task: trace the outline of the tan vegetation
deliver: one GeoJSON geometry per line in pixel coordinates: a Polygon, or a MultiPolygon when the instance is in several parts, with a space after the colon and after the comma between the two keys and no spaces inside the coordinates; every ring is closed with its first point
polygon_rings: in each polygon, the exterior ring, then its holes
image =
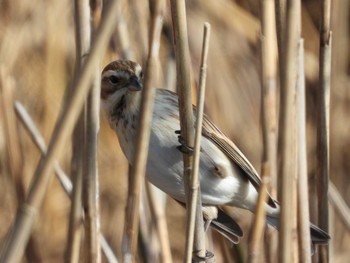
{"type": "MultiPolygon", "coordinates": [[[[69,88],[73,80],[76,57],[74,31],[74,3],[66,0],[32,1],[5,0],[0,2],[0,214],[0,251],[4,246],[6,236],[15,218],[17,209],[26,194],[41,155],[12,109],[11,92],[15,100],[23,104],[48,143],[51,137],[57,119],[65,104],[69,88]],[[10,142],[6,134],[7,129],[11,131],[11,137],[14,141],[10,142]],[[11,118],[7,121],[5,114],[11,118]]],[[[205,111],[211,118],[239,147],[257,169],[261,172],[262,144],[260,107],[261,101],[260,23],[261,7],[257,1],[209,0],[186,0],[189,45],[191,61],[192,83],[197,85],[202,45],[203,25],[207,20],[211,25],[211,33],[207,73],[205,111]]],[[[337,190],[346,203],[350,204],[349,188],[350,156],[350,119],[349,115],[350,91],[350,55],[349,0],[332,2],[331,28],[333,33],[331,97],[330,108],[330,178],[335,187],[330,186],[330,257],[333,262],[346,262],[350,255],[350,245],[349,224],[336,207],[339,202],[337,190]]],[[[128,184],[128,164],[120,149],[117,138],[108,125],[102,110],[98,146],[99,195],[101,232],[118,258],[122,255],[122,240],[128,184]]],[[[317,212],[316,191],[316,132],[319,59],[319,32],[320,14],[319,1],[309,0],[302,4],[302,27],[301,32],[305,46],[306,103],[307,110],[306,127],[308,173],[311,221],[316,223],[317,212]]],[[[23,262],[63,262],[67,241],[70,207],[70,201],[57,179],[53,178],[46,192],[45,198],[33,228],[31,241],[23,262]]],[[[151,22],[149,1],[123,0],[120,5],[115,31],[105,56],[101,58],[100,68],[116,58],[131,58],[145,67],[148,49],[148,30],[151,22]]],[[[157,86],[175,90],[176,80],[172,25],[169,1],[165,1],[164,23],[160,41],[160,50],[156,81],[157,86]]],[[[213,231],[209,233],[208,249],[214,252],[217,262],[238,262],[241,256],[247,261],[249,231],[252,224],[251,215],[241,210],[232,210],[232,214],[245,231],[245,236],[239,246],[231,247],[213,231]],[[233,260],[228,261],[227,254],[233,260]]],[[[186,224],[185,210],[171,199],[166,199],[166,216],[173,262],[181,262],[184,254],[186,224]]],[[[159,245],[148,218],[150,213],[147,204],[141,207],[146,211],[141,217],[141,232],[151,238],[145,244],[153,244],[144,253],[157,252],[159,245]]],[[[64,142],[64,153],[58,162],[67,175],[71,170],[71,139],[64,142]]],[[[146,257],[139,248],[138,259],[146,257]]],[[[345,215],[347,207],[342,206],[341,210],[345,215]]],[[[102,261],[108,262],[103,254],[102,261]]]]}

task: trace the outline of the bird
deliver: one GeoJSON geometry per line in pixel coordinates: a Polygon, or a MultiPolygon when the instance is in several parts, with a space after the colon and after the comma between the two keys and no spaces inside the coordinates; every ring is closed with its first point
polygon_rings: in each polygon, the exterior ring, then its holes
{"type": "MultiPolygon", "coordinates": [[[[233,243],[238,243],[243,236],[243,232],[239,225],[221,208],[225,206],[233,206],[255,212],[259,188],[261,183],[259,175],[253,166],[238,148],[205,114],[203,119],[199,173],[202,205],[205,224],[212,227],[233,243]]],[[[153,184],[184,206],[186,202],[183,175],[183,164],[182,153],[179,149],[179,137],[178,133],[180,129],[178,97],[174,92],[164,89],[155,89],[155,97],[152,117],[150,138],[146,172],[147,179],[153,184]]],[[[106,113],[110,127],[114,130],[117,136],[122,150],[130,165],[133,165],[133,157],[135,153],[135,144],[140,113],[143,84],[143,73],[142,68],[138,63],[124,59],[118,59],[105,66],[101,74],[101,103],[106,113]]],[[[267,222],[273,227],[278,229],[280,207],[279,203],[268,194],[268,199],[264,205],[267,222]]],[[[311,240],[313,244],[327,243],[330,237],[325,231],[310,223],[311,240]]],[[[194,121],[196,120],[195,107],[193,105],[194,115],[194,121]]],[[[182,141],[182,147],[187,147],[182,141]]]]}

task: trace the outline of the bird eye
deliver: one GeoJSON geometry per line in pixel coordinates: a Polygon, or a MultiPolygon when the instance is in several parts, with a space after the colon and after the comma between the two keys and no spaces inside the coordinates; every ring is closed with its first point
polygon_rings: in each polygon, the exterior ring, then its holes
{"type": "Polygon", "coordinates": [[[121,79],[113,75],[109,77],[109,80],[111,84],[117,84],[120,80],[121,79]]]}

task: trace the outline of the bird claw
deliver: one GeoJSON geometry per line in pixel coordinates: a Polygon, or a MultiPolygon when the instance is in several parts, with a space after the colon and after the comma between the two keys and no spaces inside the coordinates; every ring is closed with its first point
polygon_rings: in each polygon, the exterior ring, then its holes
{"type": "MultiPolygon", "coordinates": [[[[178,140],[180,144],[177,148],[180,152],[187,154],[192,154],[194,150],[193,147],[188,146],[186,142],[181,135],[178,135],[178,140]]],[[[174,132],[177,133],[177,131],[174,132]]]]}
{"type": "MultiPolygon", "coordinates": [[[[211,252],[207,250],[206,251],[205,257],[201,257],[197,255],[197,252],[193,252],[192,263],[203,262],[212,262],[210,261],[209,260],[214,258],[214,254],[211,252]]],[[[213,262],[215,261],[211,261],[213,262]]]]}

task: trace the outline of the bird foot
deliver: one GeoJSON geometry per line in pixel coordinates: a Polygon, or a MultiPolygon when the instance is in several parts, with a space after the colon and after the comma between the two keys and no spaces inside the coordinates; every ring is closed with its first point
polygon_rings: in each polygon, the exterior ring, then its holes
{"type": "Polygon", "coordinates": [[[182,136],[181,135],[181,130],[177,130],[176,129],[175,134],[178,134],[178,140],[180,144],[181,145],[177,146],[177,149],[181,152],[185,154],[192,154],[194,150],[193,147],[188,146],[186,142],[182,136]]]}
{"type": "Polygon", "coordinates": [[[207,263],[215,262],[214,255],[213,253],[207,250],[205,256],[206,257],[201,257],[197,255],[197,252],[193,252],[192,263],[206,262],[207,263]]]}

